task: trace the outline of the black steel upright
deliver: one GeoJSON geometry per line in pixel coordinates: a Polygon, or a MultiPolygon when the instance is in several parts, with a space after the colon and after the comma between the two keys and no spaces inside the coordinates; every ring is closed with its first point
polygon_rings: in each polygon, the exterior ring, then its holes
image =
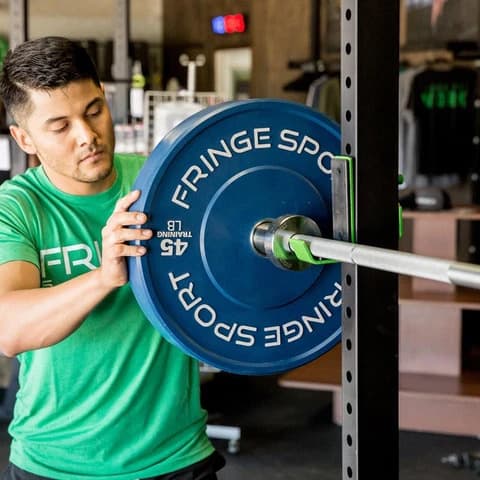
{"type": "MultiPolygon", "coordinates": [[[[396,249],[398,244],[398,101],[399,0],[343,0],[341,26],[342,150],[355,158],[356,198],[356,238],[359,243],[396,249]]],[[[394,274],[348,265],[343,268],[342,384],[343,400],[342,463],[343,479],[368,480],[379,475],[388,480],[398,479],[398,281],[394,274]]]]}

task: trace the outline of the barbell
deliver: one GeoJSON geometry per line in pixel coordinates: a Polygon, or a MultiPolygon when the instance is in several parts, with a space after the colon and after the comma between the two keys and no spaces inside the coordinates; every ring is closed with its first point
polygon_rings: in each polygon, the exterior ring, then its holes
{"type": "Polygon", "coordinates": [[[231,373],[257,375],[279,373],[307,363],[330,350],[341,340],[341,261],[480,289],[480,268],[474,265],[432,258],[332,239],[335,232],[332,199],[332,166],[340,151],[340,131],[338,126],[320,113],[298,103],[280,100],[261,99],[225,103],[207,108],[193,115],[172,129],[153,150],[139,174],[134,187],[142,191],[141,198],[130,208],[147,213],[148,221],[145,227],[154,230],[151,240],[136,242],[147,247],[147,255],[128,259],[130,283],[138,303],[153,326],[169,341],[206,364],[231,373]]]}

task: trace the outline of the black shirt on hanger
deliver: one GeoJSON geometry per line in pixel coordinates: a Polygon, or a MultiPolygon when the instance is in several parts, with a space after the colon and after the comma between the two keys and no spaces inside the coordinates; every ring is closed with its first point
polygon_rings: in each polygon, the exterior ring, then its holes
{"type": "Polygon", "coordinates": [[[429,68],[419,73],[412,82],[411,100],[418,127],[418,172],[429,176],[455,173],[463,176],[470,171],[473,160],[474,112],[474,105],[477,75],[476,71],[470,68],[453,66],[448,68],[429,68]]]}

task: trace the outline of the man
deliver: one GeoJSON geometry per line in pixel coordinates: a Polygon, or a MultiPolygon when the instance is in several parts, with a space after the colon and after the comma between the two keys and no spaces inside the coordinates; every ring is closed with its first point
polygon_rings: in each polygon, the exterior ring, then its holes
{"type": "Polygon", "coordinates": [[[141,193],[130,190],[144,158],[114,154],[114,137],[111,116],[95,67],[85,51],[66,38],[48,37],[23,43],[6,56],[0,86],[0,94],[15,123],[9,130],[22,150],[38,157],[40,165],[4,183],[0,190],[0,351],[20,359],[19,388],[13,420],[9,428],[12,439],[10,463],[2,479],[100,479],[121,480],[151,478],[166,479],[215,479],[217,470],[223,466],[223,458],[214,450],[205,432],[206,412],[200,407],[199,368],[196,362],[165,341],[153,328],[141,312],[128,285],[125,257],[145,255],[145,248],[127,242],[151,238],[152,233],[149,229],[128,227],[145,223],[146,215],[128,209],[141,193]]]}

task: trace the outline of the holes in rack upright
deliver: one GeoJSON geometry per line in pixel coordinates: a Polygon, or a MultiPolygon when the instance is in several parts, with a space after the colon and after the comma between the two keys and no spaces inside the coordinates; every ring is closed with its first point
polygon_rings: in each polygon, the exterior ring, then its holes
{"type": "MultiPolygon", "coordinates": [[[[342,295],[343,299],[344,331],[343,358],[345,362],[343,373],[345,377],[343,382],[343,406],[349,419],[345,418],[345,446],[348,450],[344,459],[344,478],[353,479],[355,465],[354,438],[356,438],[355,427],[356,418],[354,388],[354,339],[355,331],[351,323],[354,313],[353,308],[355,308],[351,289],[354,283],[354,278],[351,273],[347,273],[343,279],[344,290],[342,295]]],[[[352,56],[354,47],[351,37],[343,42],[343,49],[345,68],[343,83],[346,90],[343,95],[344,103],[342,114],[345,122],[350,125],[345,130],[345,140],[344,147],[347,155],[352,155],[353,149],[355,132],[350,131],[351,124],[354,118],[355,106],[353,102],[355,83],[355,68],[352,56]]],[[[351,22],[353,15],[352,8],[345,8],[344,13],[346,22],[351,22]]],[[[344,31],[352,31],[351,24],[344,31]]]]}

